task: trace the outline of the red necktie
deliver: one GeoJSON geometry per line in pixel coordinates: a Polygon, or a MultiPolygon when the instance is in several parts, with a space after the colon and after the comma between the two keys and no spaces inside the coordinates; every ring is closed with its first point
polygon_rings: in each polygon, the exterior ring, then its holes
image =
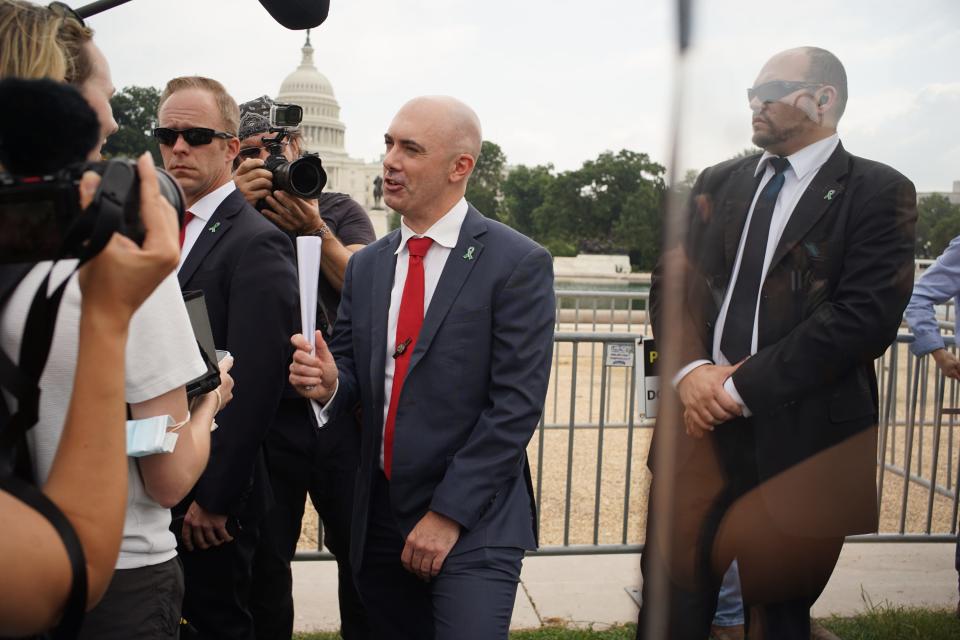
{"type": "Polygon", "coordinates": [[[185,234],[187,226],[191,220],[195,217],[193,213],[187,210],[184,215],[183,221],[179,231],[179,243],[181,250],[185,240],[185,234]]]}
{"type": "Polygon", "coordinates": [[[408,269],[401,300],[398,319],[394,355],[395,365],[390,402],[384,432],[384,472],[387,479],[391,477],[394,429],[399,399],[404,380],[424,317],[424,303],[425,291],[423,258],[434,240],[425,238],[411,238],[406,242],[409,254],[408,269]]]}

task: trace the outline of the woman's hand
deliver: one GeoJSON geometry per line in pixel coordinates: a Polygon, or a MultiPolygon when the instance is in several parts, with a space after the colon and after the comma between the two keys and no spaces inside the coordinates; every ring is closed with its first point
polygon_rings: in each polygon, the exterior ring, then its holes
{"type": "MultiPolygon", "coordinates": [[[[137,160],[140,185],[141,218],[146,232],[142,247],[120,233],[115,233],[102,251],[80,269],[79,279],[84,314],[95,310],[125,324],[161,281],[175,269],[179,260],[178,234],[176,213],[173,207],[160,193],[156,169],[148,152],[137,160]]],[[[80,204],[85,209],[93,199],[101,178],[93,172],[85,172],[80,183],[80,204]]]]}

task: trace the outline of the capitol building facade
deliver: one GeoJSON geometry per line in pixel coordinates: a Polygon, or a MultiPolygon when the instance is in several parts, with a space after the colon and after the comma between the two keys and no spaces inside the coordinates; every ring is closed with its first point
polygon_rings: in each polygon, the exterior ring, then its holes
{"type": "Polygon", "coordinates": [[[328,178],[325,191],[334,191],[348,194],[369,213],[378,239],[387,233],[387,209],[375,208],[374,189],[374,179],[382,174],[382,164],[378,162],[367,162],[349,156],[345,149],[345,125],[340,119],[340,107],[335,97],[331,82],[314,66],[313,51],[308,34],[306,42],[302,49],[301,65],[284,79],[276,98],[276,102],[297,104],[303,108],[303,118],[301,128],[307,150],[319,154],[328,178]]]}

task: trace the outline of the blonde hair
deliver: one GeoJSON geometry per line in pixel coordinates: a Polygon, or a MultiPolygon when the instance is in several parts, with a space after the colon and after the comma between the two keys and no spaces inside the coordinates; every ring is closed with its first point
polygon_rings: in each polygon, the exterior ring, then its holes
{"type": "Polygon", "coordinates": [[[68,82],[76,86],[82,85],[92,74],[92,60],[84,46],[93,39],[93,31],[76,20],[55,10],[20,0],[0,0],[0,77],[45,78],[68,82]]]}
{"type": "Polygon", "coordinates": [[[238,105],[226,90],[222,84],[215,80],[199,76],[187,76],[174,78],[168,82],[161,95],[158,107],[158,111],[169,97],[178,91],[190,89],[199,89],[207,91],[213,95],[222,119],[224,131],[236,137],[239,127],[240,113],[238,105]]]}

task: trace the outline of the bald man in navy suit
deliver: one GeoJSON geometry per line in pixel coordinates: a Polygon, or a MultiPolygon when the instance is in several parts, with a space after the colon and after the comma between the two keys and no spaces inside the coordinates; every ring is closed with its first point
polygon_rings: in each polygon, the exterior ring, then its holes
{"type": "Polygon", "coordinates": [[[413,99],[398,112],[385,135],[384,199],[402,217],[400,229],[355,254],[348,265],[337,323],[329,350],[318,333],[315,357],[303,336],[293,336],[297,347],[289,381],[316,404],[320,424],[360,402],[363,412],[361,463],[357,484],[351,551],[359,590],[378,638],[506,639],[524,552],[537,546],[536,517],[526,447],[538,423],[548,385],[555,313],[551,256],[545,249],[512,229],[486,218],[464,199],[466,185],[478,157],[482,141],[478,117],[463,103],[444,96],[413,99]]]}

